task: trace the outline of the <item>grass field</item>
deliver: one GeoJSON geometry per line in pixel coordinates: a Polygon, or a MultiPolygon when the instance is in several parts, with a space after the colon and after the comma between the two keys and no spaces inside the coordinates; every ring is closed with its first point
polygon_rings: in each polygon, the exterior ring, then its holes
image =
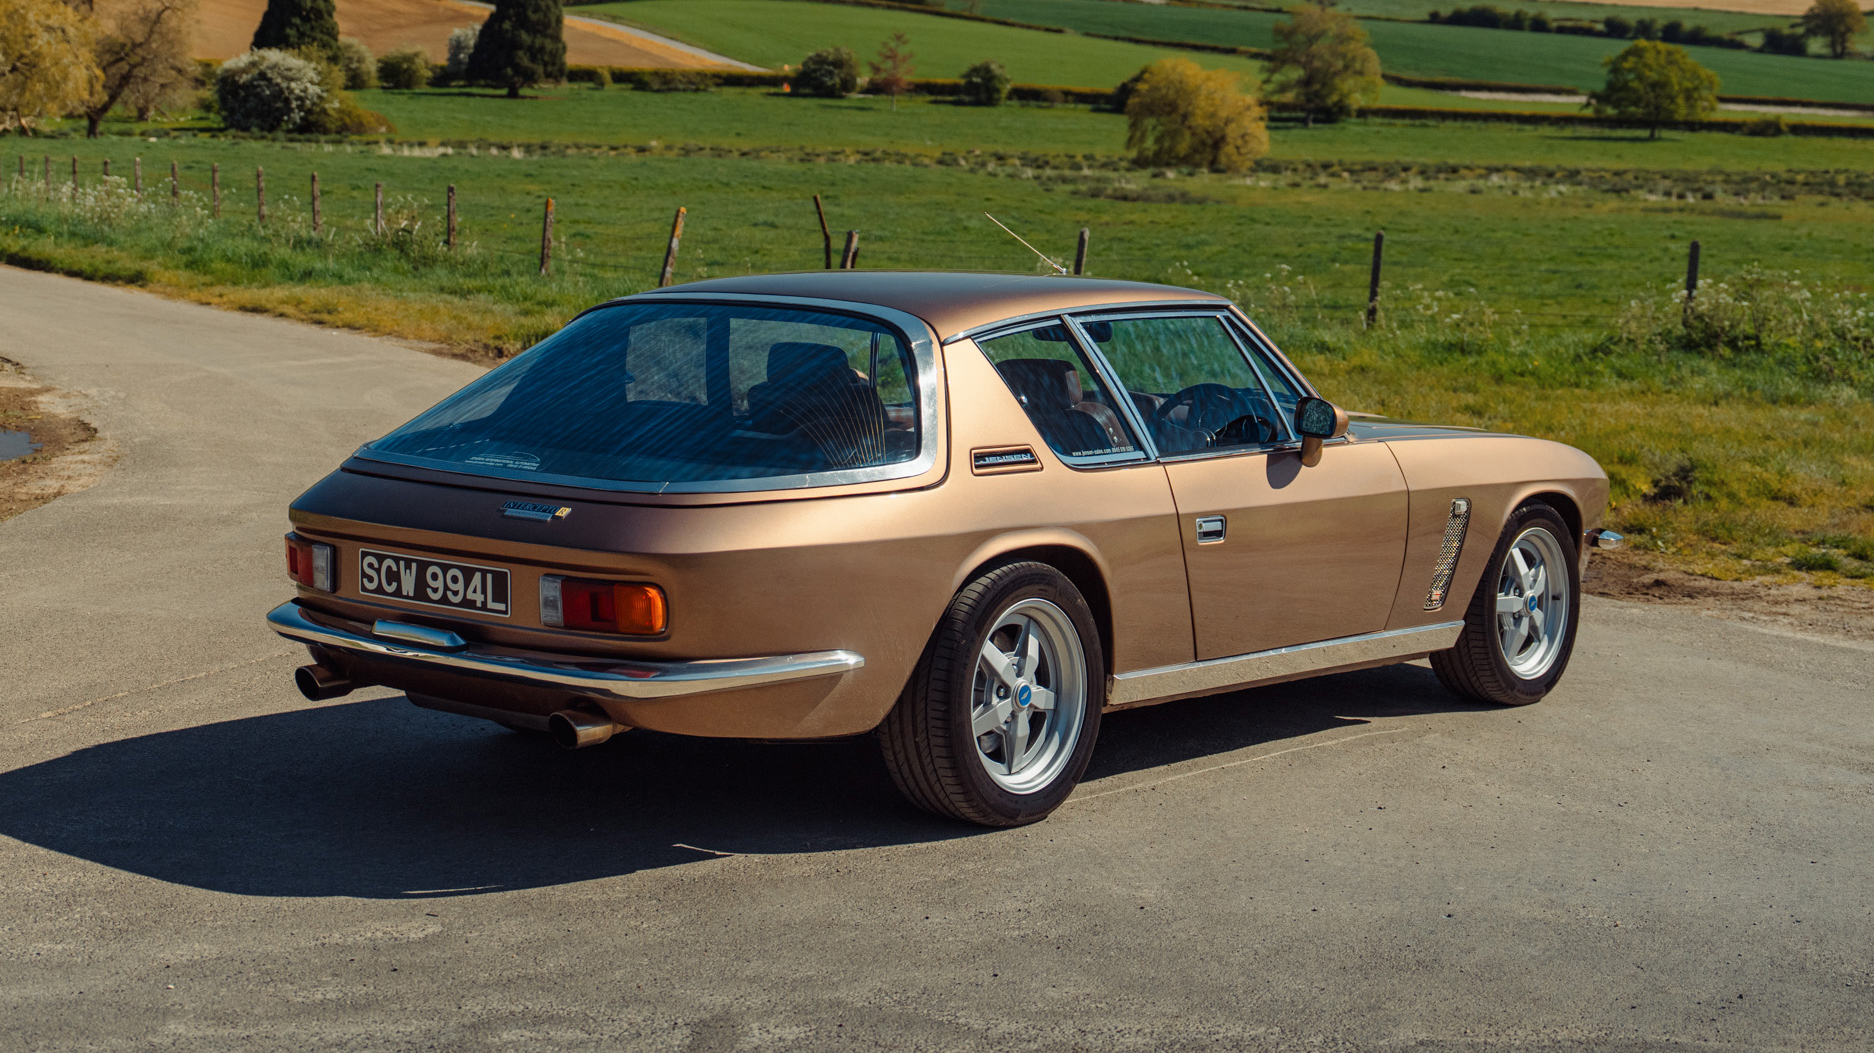
{"type": "MultiPolygon", "coordinates": [[[[1605,80],[1601,61],[1629,45],[1623,40],[1413,23],[1362,22],[1386,71],[1417,76],[1453,77],[1488,81],[1597,87],[1605,80]]],[[[1263,48],[1274,46],[1273,27],[1287,16],[1266,12],[1160,6],[1097,0],[983,0],[983,13],[1037,24],[1058,25],[1084,31],[1263,48]]],[[[1874,101],[1874,63],[1779,56],[1708,47],[1688,48],[1699,62],[1720,76],[1723,93],[1854,102],[1874,101]]],[[[693,21],[705,23],[702,13],[725,0],[705,0],[691,4],[693,21]]],[[[799,0],[766,0],[775,6],[799,5],[799,0]]],[[[639,3],[616,6],[635,11],[639,3]]]]}
{"type": "MultiPolygon", "coordinates": [[[[1874,382],[1864,360],[1844,373],[1795,368],[1774,357],[1641,352],[1608,343],[1635,299],[1663,305],[1683,271],[1686,241],[1701,239],[1707,283],[1741,282],[1753,264],[1800,272],[1819,289],[1874,286],[1866,246],[1874,232],[1874,205],[1819,195],[1774,202],[1675,200],[1489,177],[1393,183],[1391,189],[1330,176],[1154,179],[1139,172],[1032,168],[983,156],[966,169],[939,164],[809,163],[799,159],[489,151],[189,140],[147,142],[80,143],[83,208],[40,202],[35,181],[0,199],[0,256],[17,263],[143,285],[207,302],[444,343],[511,350],[539,338],[586,304],[651,284],[676,205],[689,207],[678,278],[819,267],[821,247],[810,195],[823,193],[834,228],[861,230],[861,266],[1035,270],[1036,261],[981,217],[988,209],[1047,250],[1066,255],[1080,226],[1093,230],[1093,273],[1213,288],[1244,300],[1332,397],[1358,408],[1531,432],[1578,444],[1601,459],[1615,479],[1616,523],[1650,546],[1729,576],[1785,568],[1790,557],[1859,574],[1869,565],[1847,554],[1874,534],[1874,382]],[[88,188],[107,149],[121,174],[139,149],[152,173],[180,160],[192,204],[171,214],[158,184],[151,204],[88,188]],[[1372,231],[1388,231],[1385,326],[1370,333],[1358,328],[1372,231]],[[444,186],[459,189],[465,249],[452,256],[435,248],[444,186]],[[537,277],[539,207],[546,195],[557,199],[556,274],[537,277]],[[382,181],[392,201],[393,236],[379,240],[366,229],[372,183],[382,181]],[[307,231],[303,187],[315,168],[324,186],[325,235],[307,231]],[[209,163],[222,164],[225,213],[218,222],[199,210],[209,163]],[[1681,504],[1646,500],[1662,478],[1695,478],[1696,499],[1681,504]],[[271,220],[261,229],[252,219],[252,167],[267,169],[271,220]]],[[[1401,128],[1431,140],[1452,130],[1401,128]]]]}
{"type": "MultiPolygon", "coordinates": [[[[1138,45],[1031,31],[907,12],[809,3],[798,0],[633,0],[579,8],[582,13],[612,17],[766,67],[795,64],[818,47],[841,45],[868,59],[888,35],[901,30],[909,36],[921,76],[956,76],[971,63],[990,57],[1003,61],[1017,81],[1109,87],[1168,52],[1138,45]]],[[[1603,82],[1602,60],[1628,45],[1621,40],[1369,20],[1363,24],[1387,71],[1401,74],[1592,88],[1603,82]]],[[[1261,48],[1273,46],[1273,27],[1286,16],[1271,13],[1114,2],[1110,0],[983,0],[985,14],[1094,32],[1261,48]]],[[[1874,63],[1798,58],[1702,47],[1690,49],[1698,60],[1719,75],[1725,93],[1854,102],[1874,100],[1874,63]]],[[[1256,72],[1254,62],[1206,54],[1204,64],[1256,72]]]]}

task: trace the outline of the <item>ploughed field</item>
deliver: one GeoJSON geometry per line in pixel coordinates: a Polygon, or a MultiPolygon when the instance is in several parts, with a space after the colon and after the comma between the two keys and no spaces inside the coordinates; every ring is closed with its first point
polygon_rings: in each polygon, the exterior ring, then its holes
{"type": "Polygon", "coordinates": [[[1042,264],[981,216],[986,209],[1058,258],[1070,257],[1079,227],[1091,230],[1090,273],[1211,288],[1243,301],[1331,397],[1353,408],[1535,433],[1587,448],[1614,476],[1615,526],[1684,565],[1728,576],[1807,569],[1831,580],[1874,573],[1874,383],[1869,374],[1867,301],[1874,142],[1671,133],[1654,143],[1632,133],[1360,121],[1313,129],[1276,126],[1271,156],[1247,177],[1134,169],[1121,154],[1124,118],[1076,106],[978,109],[925,100],[804,100],[753,90],[666,94],[568,87],[515,103],[476,92],[365,93],[365,104],[393,115],[404,139],[391,143],[295,143],[180,136],[7,140],[11,155],[31,150],[30,178],[0,197],[0,256],[16,264],[153,287],[177,296],[445,344],[489,357],[527,346],[594,301],[647,288],[658,274],[675,208],[689,209],[675,272],[678,280],[821,266],[823,247],[811,195],[822,194],[836,242],[859,230],[861,267],[1033,270],[1042,264]],[[1763,343],[1684,344],[1675,296],[1692,238],[1702,242],[1703,303],[1765,295],[1772,330],[1816,302],[1848,306],[1837,329],[1778,329],[1763,343]],[[1387,232],[1379,327],[1361,327],[1373,233],[1387,232]],[[458,187],[461,246],[441,249],[446,187],[458,187]],[[555,199],[551,274],[540,277],[541,210],[555,199]],[[323,183],[323,230],[311,232],[307,196],[314,170],[323,183]],[[384,183],[387,231],[370,231],[373,186],[384,183]],[[255,222],[255,167],[266,171],[269,219],[255,222]],[[221,165],[223,215],[209,214],[210,165],[221,165]],[[147,192],[141,204],[123,181],[141,155],[147,192]],[[54,200],[42,200],[42,156],[56,154],[54,200]],[[182,169],[183,206],[168,205],[169,161],[182,169]],[[75,153],[84,184],[74,204],[66,184],[75,153]],[[106,157],[119,181],[99,186],[106,157]]]}

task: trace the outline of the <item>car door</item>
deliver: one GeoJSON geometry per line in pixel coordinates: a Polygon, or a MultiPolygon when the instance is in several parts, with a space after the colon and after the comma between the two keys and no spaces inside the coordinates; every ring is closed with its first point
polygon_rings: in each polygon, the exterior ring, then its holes
{"type": "Polygon", "coordinates": [[[1178,511],[1199,661],[1383,630],[1393,603],[1404,557],[1408,491],[1397,463],[1383,443],[1334,442],[1316,467],[1302,466],[1290,419],[1300,384],[1257,348],[1250,334],[1221,311],[1085,316],[1075,323],[1129,395],[1131,416],[1168,473],[1178,511]]]}

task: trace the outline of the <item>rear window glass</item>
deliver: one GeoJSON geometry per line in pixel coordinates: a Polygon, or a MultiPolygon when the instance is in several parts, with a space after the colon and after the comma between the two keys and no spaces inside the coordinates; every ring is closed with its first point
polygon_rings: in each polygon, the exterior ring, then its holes
{"type": "Polygon", "coordinates": [[[595,310],[369,447],[371,451],[467,470],[640,483],[684,483],[766,478],[889,465],[917,458],[920,432],[915,361],[901,335],[878,322],[824,312],[739,305],[630,304],[595,310]]]}

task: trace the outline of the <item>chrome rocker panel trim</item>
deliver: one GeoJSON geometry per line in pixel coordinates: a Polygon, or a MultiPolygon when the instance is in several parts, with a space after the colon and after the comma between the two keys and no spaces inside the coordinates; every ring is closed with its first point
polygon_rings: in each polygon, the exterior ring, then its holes
{"type": "Polygon", "coordinates": [[[1248,654],[1140,670],[1109,677],[1107,710],[1168,701],[1302,677],[1333,670],[1404,661],[1454,646],[1463,630],[1463,621],[1450,621],[1424,626],[1378,632],[1272,649],[1248,654]]]}
{"type": "Polygon", "coordinates": [[[830,650],[789,655],[667,662],[596,659],[585,661],[556,661],[536,655],[487,649],[442,650],[405,642],[386,640],[319,624],[309,619],[296,601],[287,601],[266,616],[273,631],[290,640],[370,657],[397,661],[619,701],[645,701],[767,685],[807,678],[844,674],[863,667],[864,657],[848,650],[830,650]]]}

